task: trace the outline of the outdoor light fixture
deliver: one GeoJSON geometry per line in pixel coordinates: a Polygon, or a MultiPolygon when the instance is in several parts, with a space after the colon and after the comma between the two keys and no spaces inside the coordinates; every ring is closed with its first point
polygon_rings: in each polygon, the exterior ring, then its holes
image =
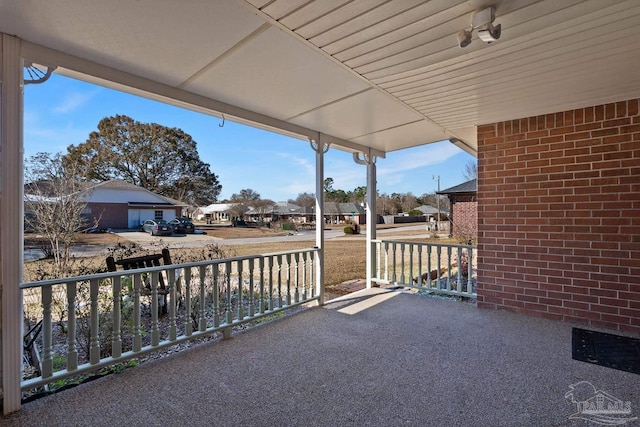
{"type": "Polygon", "coordinates": [[[501,34],[501,25],[493,26],[493,22],[495,18],[495,7],[491,7],[472,13],[472,27],[477,30],[480,39],[488,43],[490,43],[499,39],[501,34]]]}
{"type": "Polygon", "coordinates": [[[473,12],[471,18],[471,28],[460,31],[457,35],[458,43],[461,48],[468,46],[471,43],[472,33],[474,29],[478,31],[478,37],[483,41],[487,43],[491,43],[499,39],[501,35],[501,24],[493,25],[493,21],[495,20],[495,7],[492,6],[481,10],[473,12]]]}

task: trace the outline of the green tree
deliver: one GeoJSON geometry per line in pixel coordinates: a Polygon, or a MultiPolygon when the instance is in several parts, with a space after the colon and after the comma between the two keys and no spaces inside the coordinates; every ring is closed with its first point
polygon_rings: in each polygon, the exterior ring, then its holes
{"type": "Polygon", "coordinates": [[[365,186],[358,186],[351,192],[350,196],[351,202],[358,203],[364,202],[366,198],[367,192],[367,187],[365,186]]]}
{"type": "Polygon", "coordinates": [[[334,182],[333,178],[329,177],[328,177],[324,179],[323,183],[323,187],[325,194],[326,195],[327,195],[333,192],[333,186],[334,182]]]}
{"type": "Polygon", "coordinates": [[[195,142],[190,135],[177,128],[170,128],[154,123],[142,123],[122,114],[102,119],[98,125],[98,130],[91,133],[85,142],[76,146],[70,145],[67,153],[63,158],[64,165],[77,163],[86,171],[85,179],[96,181],[104,181],[112,179],[121,179],[162,195],[193,205],[205,205],[215,202],[222,188],[216,175],[210,171],[210,166],[200,159],[195,142]]]}
{"type": "Polygon", "coordinates": [[[342,189],[334,189],[333,186],[334,182],[333,178],[328,177],[324,179],[323,185],[325,196],[325,201],[332,202],[341,202],[339,203],[349,202],[350,195],[342,189]]]}

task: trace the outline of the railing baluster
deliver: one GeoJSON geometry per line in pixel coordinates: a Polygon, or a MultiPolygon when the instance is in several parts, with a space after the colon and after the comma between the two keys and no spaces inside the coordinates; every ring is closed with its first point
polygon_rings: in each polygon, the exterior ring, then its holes
{"type": "Polygon", "coordinates": [[[265,278],[264,271],[265,267],[264,262],[264,257],[259,257],[259,270],[260,292],[259,313],[262,314],[265,312],[265,284],[264,282],[265,278]]]}
{"type": "Polygon", "coordinates": [[[441,252],[442,246],[438,245],[436,249],[437,251],[437,269],[436,278],[437,282],[436,283],[437,289],[440,290],[442,286],[441,285],[441,273],[442,269],[441,264],[441,258],[442,254],[441,252]]]}
{"type": "Polygon", "coordinates": [[[315,298],[316,294],[316,290],[315,281],[316,280],[315,269],[313,261],[315,256],[315,252],[310,251],[306,253],[309,261],[309,298],[315,298]]]}
{"type": "Polygon", "coordinates": [[[249,278],[249,316],[252,317],[255,315],[254,298],[254,264],[255,258],[248,259],[249,274],[248,272],[249,278]]]}
{"type": "MultiPolygon", "coordinates": [[[[206,330],[206,270],[206,266],[199,266],[199,281],[200,283],[198,307],[199,311],[198,322],[198,329],[202,332],[206,330]]],[[[214,279],[215,281],[215,274],[214,279]]]]}
{"type": "Polygon", "coordinates": [[[392,266],[393,270],[392,274],[393,282],[395,285],[397,282],[397,271],[396,273],[397,267],[397,259],[396,254],[397,252],[396,243],[393,243],[392,246],[393,265],[392,266]]]}
{"type": "Polygon", "coordinates": [[[112,325],[113,329],[112,334],[112,357],[120,357],[122,350],[122,338],[121,327],[122,323],[121,314],[121,276],[117,276],[112,278],[113,298],[113,308],[112,325]]]}
{"type": "MultiPolygon", "coordinates": [[[[414,268],[413,265],[413,260],[414,244],[410,242],[409,247],[409,273],[408,284],[412,282],[414,276],[413,275],[414,268]]],[[[403,279],[403,283],[408,283],[405,281],[403,279]]]]}
{"type": "Polygon", "coordinates": [[[72,371],[76,370],[78,366],[78,357],[76,333],[76,304],[77,284],[76,280],[68,283],[66,288],[67,292],[67,318],[68,322],[67,329],[67,340],[68,344],[67,359],[67,370],[72,371]]]}
{"type": "Polygon", "coordinates": [[[151,279],[150,283],[151,291],[151,345],[156,347],[159,343],[159,332],[158,313],[159,309],[158,292],[159,275],[157,271],[153,271],[151,274],[151,279]]]}
{"type": "Polygon", "coordinates": [[[457,250],[457,261],[458,265],[457,272],[456,288],[457,292],[462,292],[462,267],[463,269],[462,262],[462,247],[458,247],[457,250]]]}
{"type": "Polygon", "coordinates": [[[281,308],[283,303],[282,292],[282,256],[278,254],[277,259],[277,275],[278,297],[278,308],[281,308]]]}
{"type": "Polygon", "coordinates": [[[90,279],[90,326],[90,364],[97,364],[100,359],[99,325],[99,306],[98,302],[99,288],[99,279],[90,279]]]}
{"type": "Polygon", "coordinates": [[[47,285],[42,288],[42,292],[43,324],[42,335],[43,333],[43,349],[42,372],[42,377],[45,378],[52,376],[53,372],[52,341],[52,320],[51,316],[52,294],[52,285],[47,285]]]}
{"type": "Polygon", "coordinates": [[[170,304],[168,312],[169,316],[169,340],[174,342],[177,338],[177,331],[176,308],[177,293],[176,286],[176,276],[174,268],[169,268],[168,271],[166,270],[168,277],[169,290],[170,298],[170,304]]]}
{"type": "MultiPolygon", "coordinates": [[[[219,264],[215,263],[212,267],[212,286],[213,308],[213,323],[214,327],[218,327],[220,324],[220,289],[218,277],[219,273],[219,264]]],[[[205,274],[206,266],[201,267],[203,273],[201,274],[205,274]]],[[[204,325],[206,329],[206,319],[204,325]]],[[[204,317],[204,310],[202,310],[203,315],[204,317]]]]}
{"type": "Polygon", "coordinates": [[[237,297],[236,301],[237,305],[237,320],[241,320],[244,319],[243,300],[244,300],[243,295],[243,261],[236,261],[238,272],[238,278],[237,297]]]}
{"type": "Polygon", "coordinates": [[[399,279],[398,280],[399,283],[404,283],[405,281],[405,249],[406,249],[404,244],[399,242],[398,247],[399,247],[400,265],[398,274],[396,275],[399,279]]]}
{"type": "Polygon", "coordinates": [[[302,289],[301,294],[302,300],[306,300],[308,296],[307,289],[307,282],[308,278],[307,274],[308,262],[308,252],[303,252],[301,255],[301,261],[302,285],[302,289]]]}
{"type": "Polygon", "coordinates": [[[134,313],[133,311],[134,320],[133,335],[134,333],[133,342],[133,351],[138,353],[141,349],[141,318],[140,301],[142,281],[142,274],[133,274],[133,304],[134,313]]]}
{"type": "Polygon", "coordinates": [[[385,274],[384,278],[388,283],[389,279],[389,245],[386,241],[385,244],[385,274]]]}
{"type": "Polygon", "coordinates": [[[472,263],[473,265],[473,247],[469,246],[468,249],[468,259],[467,263],[468,265],[467,286],[467,293],[470,295],[474,294],[473,293],[473,284],[472,280],[473,268],[472,263]]]}
{"type": "Polygon", "coordinates": [[[428,244],[427,249],[427,287],[430,288],[432,287],[431,273],[432,269],[432,246],[428,244]]]}
{"type": "Polygon", "coordinates": [[[451,279],[452,259],[451,261],[452,253],[452,249],[449,245],[447,248],[447,270],[446,287],[447,291],[451,291],[451,279]]]}
{"type": "Polygon", "coordinates": [[[293,255],[293,270],[295,275],[294,280],[294,287],[295,285],[294,293],[294,297],[293,301],[298,304],[300,296],[299,291],[299,255],[300,254],[296,253],[294,254],[293,255]]]}
{"type": "Polygon", "coordinates": [[[274,297],[273,292],[273,264],[274,258],[273,256],[269,256],[268,260],[269,276],[269,281],[268,285],[269,293],[268,310],[270,311],[274,309],[273,300],[274,297]]]}
{"type": "Polygon", "coordinates": [[[376,277],[377,279],[381,279],[381,255],[382,243],[380,242],[376,242],[376,277]]]}
{"type": "Polygon", "coordinates": [[[233,321],[232,302],[231,279],[231,262],[225,262],[225,276],[227,289],[226,296],[226,324],[230,325],[233,321]]]}
{"type": "Polygon", "coordinates": [[[418,274],[417,278],[417,282],[420,287],[424,286],[422,275],[422,257],[423,245],[418,245],[417,254],[418,252],[418,269],[417,274],[418,274]]]}
{"type": "Polygon", "coordinates": [[[291,256],[290,254],[286,254],[286,262],[287,266],[286,275],[287,290],[286,295],[286,304],[287,306],[291,304],[291,256]]]}
{"type": "Polygon", "coordinates": [[[185,294],[184,295],[184,307],[185,309],[184,324],[185,336],[191,336],[193,332],[192,312],[191,297],[191,267],[184,269],[183,273],[185,294]]]}

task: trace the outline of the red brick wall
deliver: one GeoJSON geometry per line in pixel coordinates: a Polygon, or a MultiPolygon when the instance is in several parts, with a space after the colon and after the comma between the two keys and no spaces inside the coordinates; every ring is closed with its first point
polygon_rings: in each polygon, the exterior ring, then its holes
{"type": "Polygon", "coordinates": [[[91,210],[92,215],[99,220],[99,228],[103,228],[124,229],[128,228],[128,204],[124,203],[89,203],[88,206],[91,210]]]}
{"type": "Polygon", "coordinates": [[[639,99],[482,126],[478,127],[478,193],[479,231],[478,306],[508,310],[546,318],[577,322],[640,334],[640,130],[639,99]]]}
{"type": "Polygon", "coordinates": [[[477,201],[475,196],[450,196],[452,216],[451,221],[451,235],[455,238],[466,241],[470,240],[474,242],[477,240],[477,201]]]}

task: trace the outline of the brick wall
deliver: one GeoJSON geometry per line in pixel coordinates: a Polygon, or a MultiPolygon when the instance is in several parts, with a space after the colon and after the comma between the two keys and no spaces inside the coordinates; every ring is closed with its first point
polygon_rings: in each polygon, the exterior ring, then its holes
{"type": "Polygon", "coordinates": [[[477,203],[476,196],[468,195],[464,196],[456,195],[451,195],[450,199],[452,216],[451,221],[451,235],[455,238],[462,240],[475,242],[477,239],[477,203]]]}
{"type": "Polygon", "coordinates": [[[478,194],[479,232],[478,305],[487,308],[505,309],[535,316],[582,323],[640,334],[640,130],[639,99],[482,126],[478,127],[478,157],[479,169],[478,194]]]}
{"type": "Polygon", "coordinates": [[[125,203],[89,203],[88,206],[90,208],[92,216],[99,220],[99,228],[103,228],[124,229],[128,228],[128,205],[125,203]]]}

